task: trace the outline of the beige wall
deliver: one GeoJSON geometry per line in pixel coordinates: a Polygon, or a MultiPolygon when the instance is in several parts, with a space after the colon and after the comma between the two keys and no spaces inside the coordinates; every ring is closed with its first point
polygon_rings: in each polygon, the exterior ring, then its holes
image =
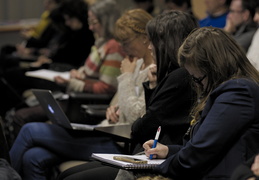
{"type": "Polygon", "coordinates": [[[16,20],[30,18],[35,18],[39,17],[43,10],[42,4],[43,0],[0,0],[0,21],[7,20],[16,20]]]}
{"type": "MultiPolygon", "coordinates": [[[[9,20],[16,20],[30,18],[38,18],[42,12],[43,10],[42,4],[43,0],[0,0],[0,21],[9,20]]],[[[206,13],[205,12],[204,0],[192,0],[193,6],[193,10],[197,18],[201,18],[205,17],[206,13]]],[[[126,9],[130,8],[134,6],[132,2],[132,0],[116,0],[118,3],[122,8],[122,9],[126,9]]],[[[163,5],[164,0],[153,0],[155,1],[155,5],[160,9],[164,7],[164,3],[163,5]]]]}
{"type": "Polygon", "coordinates": [[[193,11],[195,15],[198,19],[201,19],[205,17],[206,15],[206,8],[204,4],[204,0],[192,0],[193,11]]]}

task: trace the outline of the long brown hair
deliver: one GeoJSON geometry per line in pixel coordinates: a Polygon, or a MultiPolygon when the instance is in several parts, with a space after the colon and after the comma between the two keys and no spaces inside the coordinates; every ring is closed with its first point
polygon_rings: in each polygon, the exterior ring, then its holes
{"type": "Polygon", "coordinates": [[[232,37],[219,28],[208,27],[204,27],[193,31],[184,42],[180,48],[178,54],[178,63],[183,67],[186,63],[189,66],[197,69],[209,79],[207,85],[204,90],[197,87],[198,98],[200,96],[200,102],[194,107],[193,112],[195,119],[198,120],[199,118],[199,113],[202,111],[209,96],[212,91],[221,84],[228,80],[238,78],[248,78],[259,84],[259,73],[247,58],[245,53],[235,41],[232,37]]]}

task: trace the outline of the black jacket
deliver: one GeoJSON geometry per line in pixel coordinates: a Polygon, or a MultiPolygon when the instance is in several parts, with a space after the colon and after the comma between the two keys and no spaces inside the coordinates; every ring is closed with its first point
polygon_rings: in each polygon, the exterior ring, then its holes
{"type": "MultiPolygon", "coordinates": [[[[142,145],[146,140],[154,139],[158,126],[161,126],[161,132],[159,142],[167,144],[182,144],[182,138],[188,127],[190,122],[189,115],[192,106],[195,99],[194,95],[195,95],[191,87],[190,77],[187,71],[183,68],[178,68],[166,76],[157,86],[154,90],[149,90],[148,82],[144,83],[145,96],[146,100],[146,114],[142,117],[136,120],[132,126],[132,137],[134,141],[142,147],[142,145]]],[[[134,153],[138,153],[138,150],[135,150],[134,153]]]]}

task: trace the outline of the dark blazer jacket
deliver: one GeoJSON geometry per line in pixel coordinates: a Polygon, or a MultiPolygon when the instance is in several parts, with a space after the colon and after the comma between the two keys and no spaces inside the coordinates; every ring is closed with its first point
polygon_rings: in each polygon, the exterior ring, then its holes
{"type": "MultiPolygon", "coordinates": [[[[160,135],[159,142],[169,144],[182,144],[182,138],[184,134],[188,128],[190,123],[189,114],[195,98],[194,96],[195,94],[191,87],[191,79],[187,71],[183,68],[178,68],[166,76],[157,86],[153,91],[148,88],[148,83],[144,83],[145,96],[146,100],[146,114],[142,117],[136,120],[132,126],[132,137],[142,148],[142,144],[147,140],[154,139],[158,126],[161,126],[161,131],[160,135]]],[[[138,153],[135,150],[134,153],[138,153]]]]}
{"type": "Polygon", "coordinates": [[[259,86],[250,80],[246,79],[233,79],[222,84],[212,92],[202,113],[200,121],[193,126],[190,132],[190,140],[186,141],[185,142],[183,147],[175,146],[168,146],[170,150],[168,158],[165,162],[156,169],[162,174],[170,176],[175,180],[182,179],[225,180],[230,179],[232,172],[237,166],[251,157],[258,152],[259,146],[259,86]]]}

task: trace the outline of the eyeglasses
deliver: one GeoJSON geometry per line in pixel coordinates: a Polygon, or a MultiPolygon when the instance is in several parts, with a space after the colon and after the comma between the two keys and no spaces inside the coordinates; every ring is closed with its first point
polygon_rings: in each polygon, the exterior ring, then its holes
{"type": "Polygon", "coordinates": [[[88,19],[88,24],[89,26],[92,25],[98,24],[100,22],[96,19],[88,19]]]}
{"type": "Polygon", "coordinates": [[[192,80],[196,83],[202,85],[202,83],[201,82],[205,79],[206,75],[202,76],[204,77],[197,78],[192,75],[191,76],[192,80]]]}

